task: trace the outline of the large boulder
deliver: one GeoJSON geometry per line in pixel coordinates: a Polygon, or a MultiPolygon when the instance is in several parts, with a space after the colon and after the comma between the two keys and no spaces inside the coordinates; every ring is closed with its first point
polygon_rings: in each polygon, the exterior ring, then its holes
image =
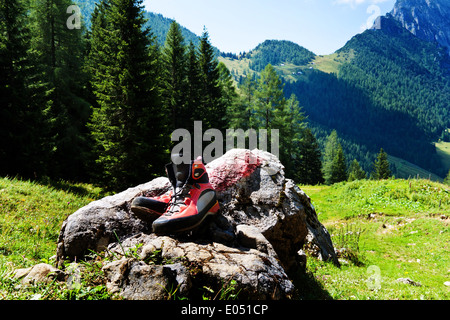
{"type": "Polygon", "coordinates": [[[154,235],[140,234],[125,240],[120,244],[114,244],[109,247],[109,254],[120,258],[102,267],[108,280],[107,287],[110,292],[119,293],[122,297],[132,300],[158,300],[167,299],[170,294],[197,300],[206,294],[213,298],[222,294],[237,294],[242,299],[285,299],[294,295],[294,286],[275,257],[255,249],[237,246],[232,247],[216,242],[192,241],[183,241],[169,237],[158,237],[154,235]]]}
{"type": "Polygon", "coordinates": [[[108,281],[108,290],[118,292],[126,299],[160,299],[174,288],[179,288],[178,293],[192,297],[198,290],[196,286],[205,283],[218,292],[227,284],[234,283],[239,290],[241,296],[253,299],[279,299],[291,297],[293,286],[286,273],[304,265],[304,251],[308,251],[319,258],[339,264],[327,229],[319,221],[310,199],[292,180],[285,178],[283,166],[275,155],[258,150],[233,149],[206,166],[212,184],[216,191],[221,207],[220,214],[206,221],[201,227],[190,234],[176,237],[159,237],[151,233],[151,227],[134,216],[130,209],[131,201],[138,196],[152,196],[164,194],[170,190],[170,184],[167,178],[160,178],[115,195],[91,203],[68,217],[62,226],[58,242],[57,258],[60,264],[66,259],[80,259],[91,250],[98,251],[116,252],[117,259],[104,268],[108,281]],[[162,253],[158,263],[148,264],[148,256],[154,256],[155,252],[162,253]]]}

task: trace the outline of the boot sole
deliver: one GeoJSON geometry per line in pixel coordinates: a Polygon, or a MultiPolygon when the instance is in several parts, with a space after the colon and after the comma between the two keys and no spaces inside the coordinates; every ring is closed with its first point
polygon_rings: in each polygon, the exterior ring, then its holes
{"type": "Polygon", "coordinates": [[[149,209],[145,207],[137,206],[131,206],[131,211],[141,220],[151,224],[152,223],[162,215],[163,214],[149,209]]]}
{"type": "Polygon", "coordinates": [[[153,232],[157,235],[161,235],[176,234],[190,231],[200,226],[207,217],[216,215],[220,211],[220,206],[218,200],[206,213],[202,215],[201,219],[192,225],[184,226],[184,227],[180,225],[177,229],[176,225],[182,224],[186,221],[192,220],[192,217],[176,219],[174,220],[169,220],[165,223],[161,224],[153,224],[153,232]]]}

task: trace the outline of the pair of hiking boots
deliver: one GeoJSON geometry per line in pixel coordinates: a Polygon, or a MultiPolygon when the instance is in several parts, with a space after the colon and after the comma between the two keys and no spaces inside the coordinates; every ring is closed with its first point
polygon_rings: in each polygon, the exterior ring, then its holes
{"type": "Polygon", "coordinates": [[[138,197],[133,200],[131,206],[131,210],[137,217],[146,222],[152,224],[153,232],[159,235],[164,235],[177,234],[183,232],[187,232],[196,228],[204,221],[207,216],[216,214],[220,207],[216,197],[216,193],[209,182],[209,178],[201,157],[200,157],[188,164],[177,164],[171,163],[165,166],[167,175],[171,183],[173,188],[171,192],[162,196],[150,198],[146,197],[138,197]]]}

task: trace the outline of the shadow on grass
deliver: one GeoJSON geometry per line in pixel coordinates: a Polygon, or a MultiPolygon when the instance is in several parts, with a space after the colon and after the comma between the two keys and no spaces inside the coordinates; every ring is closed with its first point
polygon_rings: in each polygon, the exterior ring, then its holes
{"type": "Polygon", "coordinates": [[[289,275],[290,279],[292,279],[294,285],[296,289],[296,299],[305,300],[333,300],[332,296],[328,292],[320,282],[315,278],[314,274],[307,270],[300,269],[289,275]]]}
{"type": "Polygon", "coordinates": [[[53,189],[62,191],[69,192],[78,196],[88,196],[94,199],[99,199],[109,195],[106,191],[99,187],[86,185],[82,183],[75,183],[67,181],[61,180],[56,181],[48,178],[43,177],[35,181],[42,185],[53,188],[53,189]]]}

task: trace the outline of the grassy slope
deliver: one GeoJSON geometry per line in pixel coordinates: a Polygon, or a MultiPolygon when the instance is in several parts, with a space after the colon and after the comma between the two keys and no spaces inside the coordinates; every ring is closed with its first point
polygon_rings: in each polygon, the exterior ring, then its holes
{"type": "MultiPolygon", "coordinates": [[[[449,232],[450,198],[450,188],[443,185],[425,180],[388,180],[384,181],[359,181],[328,186],[300,186],[312,199],[321,220],[333,236],[333,241],[338,249],[345,246],[352,247],[353,236],[349,233],[364,230],[359,241],[359,250],[356,261],[347,258],[341,269],[308,257],[308,274],[313,283],[312,287],[302,290],[303,298],[368,299],[450,299],[450,288],[443,285],[450,280],[450,236],[449,232]],[[371,265],[379,266],[381,274],[381,289],[371,290],[367,286],[368,270],[371,265]],[[421,288],[396,282],[401,277],[422,283],[421,288]],[[441,215],[446,215],[448,219],[442,219],[441,215]]],[[[87,265],[92,271],[84,276],[86,283],[81,291],[74,292],[60,285],[26,288],[18,286],[18,282],[10,280],[10,273],[13,269],[27,267],[50,259],[56,252],[56,244],[61,224],[67,216],[88,203],[103,196],[99,190],[88,185],[60,183],[49,185],[42,185],[32,182],[13,179],[0,178],[0,299],[29,299],[34,296],[51,299],[63,299],[87,297],[98,299],[108,296],[102,288],[91,284],[101,277],[101,266],[87,265]]]]}
{"type": "Polygon", "coordinates": [[[359,247],[356,262],[346,256],[340,269],[309,257],[308,268],[319,284],[333,299],[450,299],[450,287],[444,285],[445,281],[450,281],[450,188],[441,184],[424,180],[387,180],[385,181],[357,181],[350,183],[343,183],[332,186],[300,186],[311,197],[321,220],[330,232],[336,248],[347,247],[356,251],[356,234],[360,230],[359,247]],[[380,286],[376,290],[369,280],[372,274],[370,266],[376,266],[380,272],[380,286]],[[420,287],[396,282],[400,278],[408,278],[421,284],[420,287]]]}

